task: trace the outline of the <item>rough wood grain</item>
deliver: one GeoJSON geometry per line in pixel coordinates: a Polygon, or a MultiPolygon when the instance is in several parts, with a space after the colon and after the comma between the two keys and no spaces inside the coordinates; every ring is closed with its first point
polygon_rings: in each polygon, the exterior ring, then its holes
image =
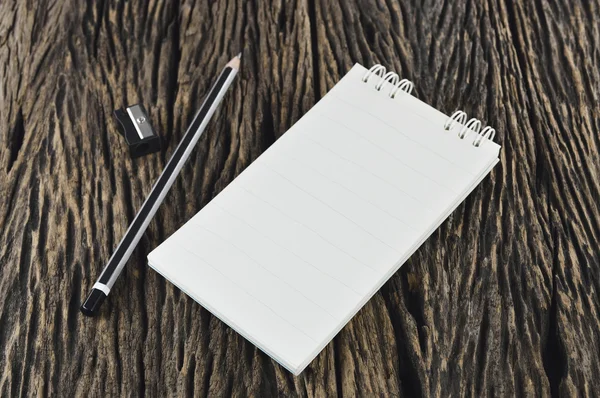
{"type": "Polygon", "coordinates": [[[242,1],[22,1],[0,1],[0,267],[0,395],[54,395],[339,396],[592,396],[600,394],[600,206],[600,1],[513,2],[508,0],[396,2],[391,0],[242,1]],[[355,62],[383,64],[416,82],[417,96],[447,113],[460,108],[498,128],[502,161],[491,174],[300,376],[295,378],[206,311],[145,266],[145,255],[191,217],[330,89],[355,62]],[[169,157],[219,69],[238,50],[244,49],[242,73],[152,224],[114,290],[101,317],[86,320],[77,309],[169,157]],[[169,145],[162,153],[131,161],[111,114],[113,108],[142,101],[169,145]]]}

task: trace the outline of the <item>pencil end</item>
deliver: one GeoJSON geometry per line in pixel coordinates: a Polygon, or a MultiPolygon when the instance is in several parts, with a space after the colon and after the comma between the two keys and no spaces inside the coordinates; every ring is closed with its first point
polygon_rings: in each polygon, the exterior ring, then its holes
{"type": "Polygon", "coordinates": [[[107,296],[104,292],[98,289],[93,288],[92,290],[82,305],[81,304],[80,311],[85,315],[91,317],[96,315],[107,296]]]}

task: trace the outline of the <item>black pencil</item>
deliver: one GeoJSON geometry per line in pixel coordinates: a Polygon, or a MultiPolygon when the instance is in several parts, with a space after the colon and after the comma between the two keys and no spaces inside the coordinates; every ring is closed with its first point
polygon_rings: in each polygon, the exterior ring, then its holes
{"type": "Polygon", "coordinates": [[[95,315],[104,301],[147,227],[195,145],[201,136],[206,126],[234,79],[239,69],[241,53],[228,62],[210,91],[184,136],[140,209],[132,223],[102,272],[87,298],[81,306],[81,312],[89,317],[95,315]]]}

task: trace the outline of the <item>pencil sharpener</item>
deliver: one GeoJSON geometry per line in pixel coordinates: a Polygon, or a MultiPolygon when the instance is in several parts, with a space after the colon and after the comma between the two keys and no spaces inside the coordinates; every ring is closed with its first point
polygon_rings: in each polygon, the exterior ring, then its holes
{"type": "Polygon", "coordinates": [[[160,151],[161,147],[161,140],[159,135],[155,132],[145,109],[142,104],[136,104],[123,109],[118,109],[114,111],[114,115],[122,127],[122,133],[129,147],[130,157],[135,158],[160,151]]]}

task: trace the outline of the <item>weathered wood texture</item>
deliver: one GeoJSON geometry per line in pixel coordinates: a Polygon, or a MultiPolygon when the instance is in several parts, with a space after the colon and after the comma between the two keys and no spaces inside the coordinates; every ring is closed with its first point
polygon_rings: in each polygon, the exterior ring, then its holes
{"type": "Polygon", "coordinates": [[[296,396],[423,396],[598,395],[600,391],[600,220],[600,1],[526,1],[494,0],[455,2],[371,0],[261,1],[18,1],[2,0],[0,10],[0,395],[125,395],[296,396]],[[145,255],[191,217],[330,89],[355,62],[383,64],[416,82],[416,96],[446,112],[460,108],[498,128],[502,161],[491,174],[299,377],[290,374],[146,266],[145,255]],[[97,320],[80,316],[77,307],[95,280],[169,157],[220,67],[242,48],[244,52],[242,73],[158,213],[97,320]],[[132,161],[111,114],[115,108],[142,101],[169,145],[162,153],[132,161]]]}

